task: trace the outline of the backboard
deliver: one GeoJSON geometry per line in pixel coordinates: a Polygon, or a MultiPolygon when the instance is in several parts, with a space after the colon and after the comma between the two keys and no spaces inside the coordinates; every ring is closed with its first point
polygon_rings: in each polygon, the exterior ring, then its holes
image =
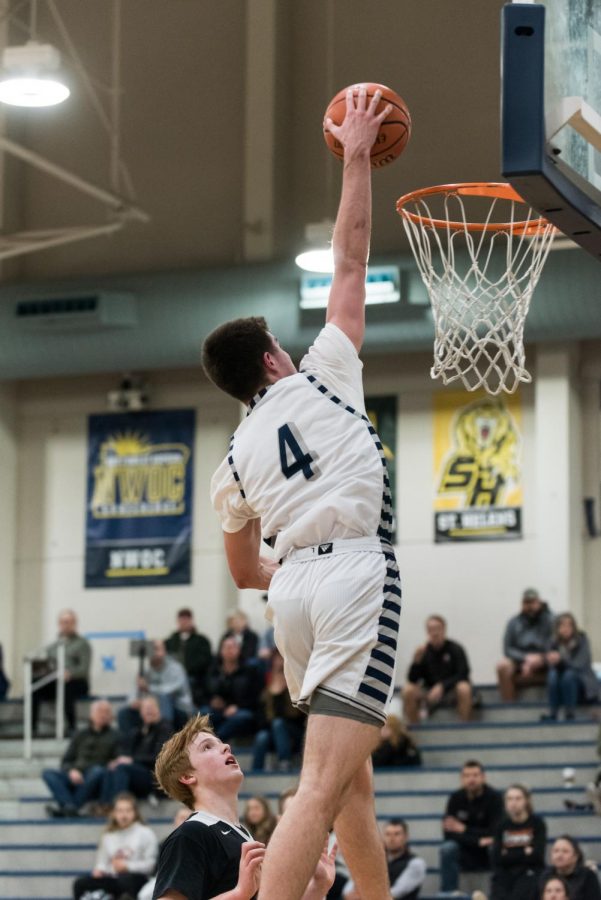
{"type": "Polygon", "coordinates": [[[601,0],[543,0],[539,3],[519,2],[505,4],[502,16],[502,172],[519,194],[571,239],[601,260],[601,0]]]}

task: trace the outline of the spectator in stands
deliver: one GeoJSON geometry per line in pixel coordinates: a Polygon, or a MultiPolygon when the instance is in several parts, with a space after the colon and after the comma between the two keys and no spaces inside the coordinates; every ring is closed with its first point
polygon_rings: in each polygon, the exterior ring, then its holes
{"type": "Polygon", "coordinates": [[[89,892],[93,892],[95,898],[105,896],[117,898],[127,895],[134,898],[156,867],[158,848],[157,839],[152,830],[144,824],[133,796],[125,793],[116,797],[108,823],[101,838],[97,853],[96,863],[91,875],[80,877],[73,883],[73,897],[77,900],[89,892]]]}
{"type": "MultiPolygon", "coordinates": [[[[76,701],[86,696],[89,691],[89,672],[91,660],[91,647],[88,641],[77,633],[77,616],[72,610],[65,610],[60,613],[58,620],[58,639],[48,651],[48,671],[56,668],[57,648],[60,643],[65,647],[64,697],[64,708],[68,731],[73,734],[76,726],[76,701]]],[[[42,701],[56,699],[57,682],[54,680],[32,693],[32,727],[34,734],[38,732],[39,712],[42,701]]]]}
{"type": "Polygon", "coordinates": [[[269,802],[264,796],[253,796],[247,800],[241,820],[254,839],[267,845],[276,826],[277,820],[271,809],[269,802]]]}
{"type": "MultiPolygon", "coordinates": [[[[146,882],[138,892],[137,896],[137,900],[152,900],[156,881],[156,874],[146,882]]],[[[190,817],[191,811],[186,807],[179,807],[173,819],[173,827],[171,833],[174,831],[190,817]]],[[[159,846],[159,856],[166,839],[166,837],[159,846]]]]}
{"type": "Polygon", "coordinates": [[[192,611],[188,608],[182,608],[177,614],[177,628],[165,642],[165,647],[168,654],[183,666],[187,674],[194,704],[196,708],[206,702],[206,680],[212,659],[211,644],[206,636],[197,632],[192,611]]]}
{"type": "Polygon", "coordinates": [[[587,635],[579,630],[574,616],[568,612],[557,616],[554,623],[554,634],[550,649],[545,656],[548,667],[547,683],[548,687],[550,712],[541,718],[549,720],[557,720],[560,708],[564,706],[566,720],[574,719],[576,705],[581,702],[586,703],[595,703],[599,697],[599,683],[592,667],[590,646],[587,635]]]}
{"type": "Polygon", "coordinates": [[[414,740],[399,718],[393,715],[387,715],[386,723],[381,730],[381,742],[372,754],[372,762],[374,767],[399,766],[414,766],[421,765],[421,754],[414,740]]]}
{"type": "Polygon", "coordinates": [[[70,742],[62,759],[60,769],[45,769],[41,775],[57,804],[45,806],[49,815],[56,818],[77,816],[80,809],[88,802],[98,798],[106,766],[117,756],[119,737],[118,732],[112,727],[113,713],[110,703],[105,700],[97,700],[90,706],[90,720],[88,726],[77,732],[70,742]]]}
{"type": "Polygon", "coordinates": [[[10,682],[8,678],[5,673],[4,666],[3,652],[3,648],[0,643],[0,701],[4,700],[7,696],[10,688],[10,682]]]}
{"type": "Polygon", "coordinates": [[[267,684],[261,695],[259,716],[260,728],[255,737],[253,749],[253,770],[264,770],[266,753],[276,751],[279,771],[290,771],[292,754],[300,748],[305,729],[305,715],[292,704],[284,675],[283,658],[276,648],[272,654],[272,661],[267,684]]]}
{"type": "Polygon", "coordinates": [[[568,891],[567,881],[559,876],[554,876],[545,881],[543,888],[539,893],[540,900],[572,900],[568,891]]]}
{"type": "Polygon", "coordinates": [[[140,710],[141,724],[124,736],[121,742],[121,753],[105,768],[101,788],[101,808],[95,811],[103,815],[120,792],[128,791],[140,798],[144,798],[151,794],[154,788],[153,773],[156,758],[166,740],[171,736],[173,729],[171,724],[161,718],[159,702],[153,697],[147,697],[141,701],[140,710]]]}
{"type": "Polygon", "coordinates": [[[503,701],[510,702],[515,700],[516,692],[516,682],[521,686],[544,683],[547,671],[547,662],[546,655],[550,648],[553,635],[553,616],[548,606],[541,598],[537,590],[530,587],[523,592],[521,612],[509,620],[505,630],[503,644],[504,657],[497,665],[498,688],[503,701]]]}
{"type": "Polygon", "coordinates": [[[567,884],[569,900],[601,900],[601,889],[597,872],[586,864],[583,853],[577,841],[568,835],[562,835],[554,841],[551,852],[551,866],[544,871],[540,880],[540,886],[543,890],[547,882],[559,876],[567,884]]]}
{"type": "Polygon", "coordinates": [[[416,724],[420,718],[420,706],[426,711],[431,711],[446,701],[456,703],[460,719],[469,720],[473,704],[472,689],[469,679],[470,669],[465,651],[462,646],[446,637],[446,621],[441,615],[431,615],[426,621],[428,641],[416,650],[408,674],[408,681],[403,691],[403,709],[405,717],[410,724],[416,724]]]}
{"type": "Polygon", "coordinates": [[[208,706],[201,710],[204,714],[210,714],[215,731],[220,740],[227,742],[233,737],[254,732],[257,724],[257,709],[258,701],[263,685],[262,677],[257,667],[241,662],[241,644],[234,636],[222,638],[218,656],[208,676],[208,685],[209,701],[208,706]]]}
{"type": "Polygon", "coordinates": [[[164,640],[153,640],[153,652],[149,660],[149,668],[145,674],[137,676],[137,694],[129,700],[128,706],[118,712],[118,722],[120,731],[126,733],[140,724],[140,708],[142,700],[147,696],[151,695],[157,698],[161,708],[161,718],[172,724],[175,729],[182,727],[194,711],[191,693],[184,666],[167,654],[164,640]]]}
{"type": "Polygon", "coordinates": [[[543,819],[533,812],[530,792],[524,785],[512,785],[504,792],[505,816],[497,828],[492,848],[491,900],[536,900],[538,893],[538,882],[545,865],[546,825],[543,819]]]}
{"type": "MultiPolygon", "coordinates": [[[[384,827],[383,836],[387,859],[391,897],[395,900],[402,898],[406,900],[416,900],[426,876],[426,863],[422,858],[415,855],[410,849],[408,841],[409,831],[407,823],[403,819],[393,818],[384,827]]],[[[348,900],[361,900],[360,896],[355,889],[353,882],[349,880],[343,889],[342,896],[348,900]]]]}
{"type": "MultiPolygon", "coordinates": [[[[273,625],[268,625],[260,637],[257,654],[258,658],[263,664],[267,672],[271,665],[273,653],[276,648],[273,625]]],[[[268,594],[264,593],[261,598],[265,604],[268,600],[268,594]]]]}
{"type": "Polygon", "coordinates": [[[440,848],[441,893],[458,891],[460,872],[474,872],[490,870],[489,849],[493,842],[493,836],[503,816],[503,801],[500,793],[487,784],[484,768],[477,760],[467,760],[461,770],[461,789],[449,795],[442,823],[444,840],[440,848]]]}
{"type": "Polygon", "coordinates": [[[227,637],[234,637],[240,646],[240,658],[242,662],[247,662],[251,660],[256,659],[258,651],[259,641],[258,635],[249,627],[247,615],[241,610],[237,610],[228,617],[227,625],[227,629],[221,640],[227,637]]]}

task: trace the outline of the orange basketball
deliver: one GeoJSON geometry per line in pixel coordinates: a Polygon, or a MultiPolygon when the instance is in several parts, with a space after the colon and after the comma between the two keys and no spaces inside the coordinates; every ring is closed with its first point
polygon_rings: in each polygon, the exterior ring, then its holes
{"type": "MultiPolygon", "coordinates": [[[[376,90],[380,89],[382,96],[376,109],[379,113],[389,102],[393,108],[381,125],[377,138],[371,150],[371,168],[380,168],[391,162],[399,156],[407,144],[411,134],[411,119],[409,111],[403,99],[391,89],[383,85],[375,83],[364,83],[367,90],[367,103],[371,100],[376,90]]],[[[346,113],[346,95],[348,88],[344,88],[333,97],[326,110],[324,120],[329,117],[337,126],[343,123],[346,113]]],[[[342,160],[344,156],[344,148],[331,132],[324,130],[324,136],[327,146],[336,157],[342,160]]],[[[360,84],[352,85],[354,93],[358,93],[360,84]]]]}

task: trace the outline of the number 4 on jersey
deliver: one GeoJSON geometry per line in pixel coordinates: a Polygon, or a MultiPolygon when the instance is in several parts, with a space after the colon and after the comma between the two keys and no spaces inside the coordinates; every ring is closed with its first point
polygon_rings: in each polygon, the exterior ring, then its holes
{"type": "Polygon", "coordinates": [[[285,424],[278,429],[279,449],[282,473],[288,480],[301,471],[307,480],[319,476],[319,471],[315,465],[316,455],[311,455],[304,445],[302,439],[298,433],[293,431],[294,426],[290,424],[285,424]],[[290,461],[289,454],[291,454],[293,461],[290,461]]]}

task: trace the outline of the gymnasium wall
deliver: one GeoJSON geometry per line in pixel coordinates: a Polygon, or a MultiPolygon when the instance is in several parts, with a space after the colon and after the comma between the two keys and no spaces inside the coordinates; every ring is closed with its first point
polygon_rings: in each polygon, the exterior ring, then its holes
{"type": "MultiPolygon", "coordinates": [[[[536,586],[556,611],[572,608],[594,639],[597,634],[596,658],[601,659],[601,623],[597,600],[601,574],[601,540],[585,536],[581,504],[584,486],[595,483],[600,450],[591,451],[591,435],[599,436],[599,344],[529,347],[529,363],[537,379],[521,390],[523,437],[523,536],[521,540],[439,545],[433,544],[433,392],[441,389],[429,380],[429,354],[374,358],[365,365],[366,394],[394,394],[398,397],[397,475],[398,553],[404,588],[399,676],[404,674],[414,647],[423,641],[423,621],[430,612],[439,612],[449,620],[449,634],[467,646],[475,681],[494,681],[494,664],[500,654],[501,634],[507,618],[517,611],[523,587],[536,586]]],[[[219,525],[209,504],[209,477],[221,458],[240,414],[239,406],[216,392],[196,369],[155,371],[149,378],[153,408],[194,407],[197,412],[192,586],[83,590],[83,575],[87,415],[106,410],[106,394],[120,377],[100,376],[23,382],[0,390],[1,507],[0,512],[0,588],[2,596],[2,637],[16,691],[20,689],[20,660],[24,652],[53,639],[58,612],[66,605],[77,610],[82,633],[145,631],[148,638],[170,633],[178,607],[193,606],[199,627],[215,641],[222,631],[226,613],[240,603],[248,612],[256,629],[263,629],[263,605],[258,591],[236,591],[226,570],[219,525]]],[[[116,694],[129,689],[132,669],[120,664],[115,672],[100,672],[100,660],[107,638],[99,638],[93,689],[116,694]]]]}

